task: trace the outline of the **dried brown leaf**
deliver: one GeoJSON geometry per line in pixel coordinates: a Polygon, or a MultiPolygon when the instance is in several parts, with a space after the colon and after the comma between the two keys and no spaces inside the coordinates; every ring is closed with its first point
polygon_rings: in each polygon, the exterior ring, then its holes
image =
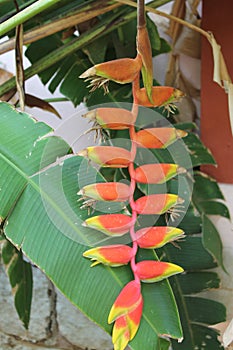
{"type": "Polygon", "coordinates": [[[25,104],[24,81],[24,77],[23,56],[23,26],[22,24],[16,27],[16,42],[15,51],[16,71],[16,85],[19,98],[19,104],[22,111],[24,111],[25,104]]]}
{"type": "Polygon", "coordinates": [[[52,105],[45,101],[35,96],[29,94],[25,94],[25,104],[29,107],[34,108],[32,107],[37,107],[41,109],[45,110],[54,114],[59,118],[61,118],[60,114],[58,112],[52,105]]]}
{"type": "MultiPolygon", "coordinates": [[[[4,69],[0,68],[0,85],[2,84],[14,76],[12,73],[4,69]]],[[[13,103],[13,104],[16,103],[16,98],[12,99],[16,92],[16,89],[14,89],[1,96],[0,99],[2,101],[7,101],[13,103]]]]}

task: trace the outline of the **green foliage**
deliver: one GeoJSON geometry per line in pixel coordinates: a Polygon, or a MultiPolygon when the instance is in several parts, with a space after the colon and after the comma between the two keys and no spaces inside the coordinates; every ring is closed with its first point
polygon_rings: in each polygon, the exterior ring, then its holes
{"type": "MultiPolygon", "coordinates": [[[[77,193],[80,185],[84,185],[93,182],[93,178],[101,180],[96,171],[78,156],[69,157],[60,164],[47,167],[48,161],[53,162],[68,151],[68,146],[59,138],[46,136],[50,130],[44,123],[36,123],[25,114],[17,112],[7,104],[0,103],[0,130],[4,130],[5,137],[1,138],[1,188],[7,194],[7,188],[18,188],[18,192],[12,197],[12,193],[1,198],[1,215],[7,219],[4,228],[6,237],[48,275],[58,288],[77,306],[94,321],[109,332],[111,328],[107,323],[107,315],[113,302],[123,285],[131,279],[131,273],[128,267],[112,269],[101,266],[90,269],[90,263],[81,256],[87,245],[94,244],[103,239],[103,235],[82,227],[81,223],[88,215],[87,210],[80,210],[80,205],[77,201],[77,193]],[[34,157],[26,157],[35,146],[36,148],[34,157]],[[18,136],[15,142],[15,128],[18,132],[18,136]],[[26,128],[28,137],[24,137],[26,128]],[[42,164],[46,169],[41,168],[42,164]],[[2,174],[7,174],[6,178],[2,174]]],[[[165,350],[168,345],[166,341],[159,339],[158,334],[169,334],[175,338],[181,338],[181,332],[177,309],[171,289],[167,281],[163,281],[150,287],[150,292],[145,285],[144,291],[146,300],[142,323],[136,339],[131,345],[131,349],[141,349],[140,344],[146,343],[149,339],[154,348],[159,350],[161,345],[165,350]]],[[[147,258],[151,252],[145,252],[147,258]]]]}
{"type": "Polygon", "coordinates": [[[3,244],[2,251],[2,258],[7,274],[8,274],[14,297],[15,307],[20,319],[23,323],[26,329],[28,329],[30,317],[31,304],[32,294],[32,288],[33,284],[32,279],[32,268],[30,263],[24,260],[22,252],[17,250],[14,245],[7,241],[3,244]]]}
{"type": "Polygon", "coordinates": [[[222,253],[222,243],[217,230],[215,226],[212,222],[208,215],[218,215],[229,219],[230,215],[228,209],[225,204],[219,201],[224,199],[222,194],[216,181],[205,174],[200,172],[195,172],[194,176],[193,201],[197,209],[202,217],[203,233],[203,243],[205,247],[214,257],[217,261],[220,266],[224,269],[222,253]]]}

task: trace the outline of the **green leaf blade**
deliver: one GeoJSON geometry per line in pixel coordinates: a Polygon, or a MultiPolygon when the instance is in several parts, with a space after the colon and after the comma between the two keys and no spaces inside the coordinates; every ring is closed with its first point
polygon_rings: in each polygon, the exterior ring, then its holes
{"type": "Polygon", "coordinates": [[[32,268],[30,263],[23,260],[22,253],[17,250],[9,241],[6,241],[3,246],[2,251],[2,257],[5,268],[11,284],[12,290],[14,297],[14,301],[15,305],[19,318],[22,322],[25,328],[28,329],[29,324],[31,307],[32,295],[32,288],[33,284],[32,275],[32,268]]]}
{"type": "Polygon", "coordinates": [[[219,234],[216,228],[210,219],[204,214],[203,215],[203,244],[204,246],[216,260],[221,267],[226,271],[223,263],[222,248],[223,250],[222,243],[222,242],[219,234]]]}
{"type": "MultiPolygon", "coordinates": [[[[6,211],[7,219],[4,226],[6,237],[12,241],[28,258],[41,268],[62,292],[91,319],[97,323],[109,333],[112,326],[107,324],[108,313],[115,299],[124,285],[132,279],[132,273],[129,267],[115,268],[107,268],[101,265],[90,269],[90,262],[81,255],[90,246],[109,243],[102,233],[83,227],[82,222],[88,215],[87,210],[80,210],[81,203],[77,194],[80,188],[86,184],[104,180],[96,170],[88,165],[88,161],[78,156],[73,156],[63,159],[61,163],[48,165],[68,150],[67,144],[63,143],[57,149],[56,145],[61,141],[57,138],[47,136],[48,130],[41,132],[39,138],[34,130],[38,124],[33,121],[30,125],[31,132],[26,140],[18,134],[19,146],[21,142],[24,155],[34,143],[42,143],[32,161],[21,161],[14,158],[14,151],[11,147],[11,141],[7,137],[1,146],[4,153],[0,154],[2,161],[12,171],[16,171],[19,177],[24,179],[20,195],[11,202],[6,211]],[[41,169],[41,165],[46,165],[45,169],[41,169]]],[[[168,349],[168,342],[158,338],[162,334],[167,334],[177,339],[182,335],[176,306],[173,295],[168,283],[165,281],[161,283],[143,287],[143,292],[147,299],[140,331],[131,345],[132,350],[140,350],[139,344],[146,344],[149,338],[156,349],[168,349]]],[[[30,117],[15,111],[9,120],[10,124],[14,118],[11,128],[15,128],[30,117]]],[[[8,186],[14,179],[10,181],[4,181],[2,186],[8,186]]],[[[0,127],[2,114],[0,112],[0,127]]]]}

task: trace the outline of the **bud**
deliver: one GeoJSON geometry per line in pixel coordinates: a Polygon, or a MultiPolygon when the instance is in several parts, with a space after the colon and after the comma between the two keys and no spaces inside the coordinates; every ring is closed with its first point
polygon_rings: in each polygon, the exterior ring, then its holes
{"type": "Polygon", "coordinates": [[[135,123],[135,116],[129,111],[125,109],[121,108],[98,108],[83,115],[83,117],[87,118],[92,121],[93,121],[95,126],[98,126],[104,129],[120,130],[127,129],[135,123]]]}
{"type": "Polygon", "coordinates": [[[142,26],[144,27],[138,27],[137,32],[137,50],[140,55],[141,55],[142,61],[142,69],[141,69],[144,87],[145,87],[146,94],[150,102],[153,103],[152,95],[153,75],[153,69],[152,54],[150,41],[148,33],[146,26],[142,26]]]}
{"type": "Polygon", "coordinates": [[[126,201],[129,199],[130,193],[130,187],[127,185],[123,183],[115,182],[109,182],[105,183],[99,183],[87,185],[82,188],[78,193],[78,195],[82,195],[85,198],[91,198],[95,200],[106,201],[126,201]]]}
{"type": "Polygon", "coordinates": [[[165,148],[177,140],[178,139],[187,136],[187,132],[174,128],[166,128],[160,127],[162,128],[150,128],[141,130],[136,133],[135,139],[136,143],[137,141],[138,147],[143,147],[156,149],[161,148],[165,148]]]}
{"type": "Polygon", "coordinates": [[[78,155],[81,156],[85,157],[104,167],[121,168],[128,167],[128,166],[131,161],[131,153],[125,149],[123,148],[111,146],[91,146],[93,147],[88,147],[85,149],[79,152],[78,155]]]}
{"type": "Polygon", "coordinates": [[[163,246],[167,243],[175,240],[178,239],[184,235],[184,231],[180,229],[175,227],[163,226],[155,226],[153,227],[146,227],[141,229],[136,232],[136,241],[140,248],[149,249],[159,248],[163,246]]]}
{"type": "Polygon", "coordinates": [[[83,222],[83,226],[92,228],[102,232],[107,235],[110,236],[121,236],[125,234],[129,231],[130,228],[134,223],[131,217],[123,214],[106,214],[104,215],[96,216],[89,218],[83,222]]]}
{"type": "Polygon", "coordinates": [[[131,281],[123,288],[118,296],[115,301],[111,309],[109,314],[108,321],[109,324],[116,320],[118,318],[122,316],[126,315],[130,312],[136,309],[142,301],[141,289],[140,284],[134,280],[132,281],[131,281]]]}
{"type": "Polygon", "coordinates": [[[129,341],[133,339],[135,336],[139,327],[143,309],[143,300],[141,300],[141,301],[137,307],[132,311],[123,316],[120,317],[116,319],[113,329],[112,334],[112,339],[114,346],[114,350],[124,350],[126,347],[129,341]]]}
{"type": "Polygon", "coordinates": [[[152,107],[167,106],[171,104],[179,101],[184,95],[184,93],[179,90],[172,87],[164,86],[153,86],[152,89],[152,100],[149,99],[145,88],[141,88],[137,93],[137,103],[140,105],[147,107],[152,107]]]}
{"type": "MultiPolygon", "coordinates": [[[[128,58],[124,58],[110,61],[95,65],[84,72],[80,77],[87,80],[91,80],[90,86],[92,91],[99,87],[103,86],[110,80],[114,81],[121,84],[129,83],[133,82],[139,73],[141,69],[142,63],[141,58],[138,54],[135,59],[128,58]]],[[[107,93],[108,91],[106,88],[105,90],[107,93]]]]}
{"type": "Polygon", "coordinates": [[[150,215],[151,214],[156,214],[158,215],[166,213],[168,210],[176,205],[184,202],[185,201],[178,196],[179,195],[171,194],[151,194],[153,195],[144,196],[136,200],[135,205],[135,210],[136,210],[138,214],[150,215]]]}
{"type": "Polygon", "coordinates": [[[139,183],[150,184],[161,184],[169,180],[178,174],[185,173],[186,171],[187,170],[175,164],[172,164],[160,163],[158,164],[146,164],[139,167],[135,169],[133,176],[134,180],[139,183]]]}
{"type": "Polygon", "coordinates": [[[138,276],[142,282],[150,283],[157,282],[176,274],[184,272],[183,268],[175,264],[165,262],[150,260],[146,260],[140,262],[136,264],[136,272],[138,276]]]}
{"type": "Polygon", "coordinates": [[[132,257],[132,248],[126,245],[113,245],[109,246],[104,246],[93,248],[84,252],[82,256],[89,258],[93,261],[94,261],[91,266],[91,267],[96,265],[100,263],[110,266],[115,267],[128,264],[132,257]]]}

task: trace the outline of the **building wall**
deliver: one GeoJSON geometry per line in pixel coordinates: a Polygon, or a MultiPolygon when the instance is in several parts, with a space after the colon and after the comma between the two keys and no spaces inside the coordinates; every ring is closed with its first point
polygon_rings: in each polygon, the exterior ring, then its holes
{"type": "MultiPolygon", "coordinates": [[[[201,136],[203,141],[213,154],[218,165],[217,167],[209,166],[203,168],[206,172],[215,178],[220,182],[233,184],[233,139],[230,126],[228,108],[227,94],[217,84],[212,81],[213,73],[213,60],[211,47],[204,36],[202,39],[202,62],[201,81],[202,85],[201,94],[201,136]]],[[[220,5],[219,0],[205,0],[203,3],[203,16],[202,25],[203,29],[213,32],[216,39],[220,45],[231,77],[233,78],[233,51],[232,44],[233,22],[232,18],[233,8],[233,4],[232,0],[223,0],[220,5]]]]}

